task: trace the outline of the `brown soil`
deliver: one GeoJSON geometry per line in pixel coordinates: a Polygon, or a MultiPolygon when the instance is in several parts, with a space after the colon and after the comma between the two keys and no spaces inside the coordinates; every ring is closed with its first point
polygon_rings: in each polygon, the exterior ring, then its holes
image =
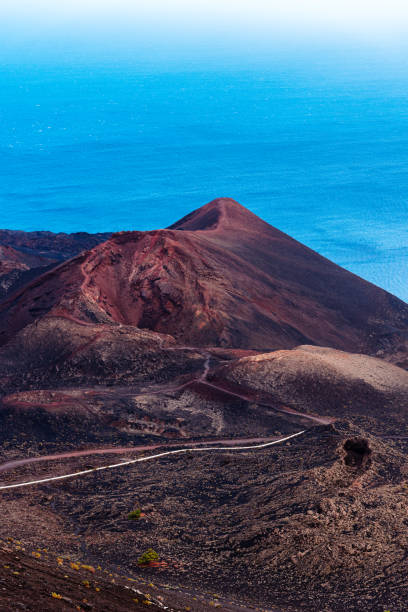
{"type": "Polygon", "coordinates": [[[408,372],[387,362],[407,364],[408,305],[328,261],[267,224],[232,200],[219,198],[165,230],[118,233],[101,244],[102,236],[0,233],[3,275],[0,285],[10,295],[0,304],[0,464],[11,462],[1,473],[2,483],[19,482],[81,470],[93,471],[77,478],[5,491],[0,495],[0,610],[92,609],[103,612],[130,609],[128,586],[160,577],[159,594],[172,610],[208,611],[213,606],[228,610],[264,609],[319,612],[405,612],[408,599],[407,476],[408,372]],[[215,450],[207,454],[187,453],[102,471],[92,469],[112,462],[111,455],[98,452],[104,447],[114,447],[117,462],[136,455],[120,447],[169,445],[195,441],[273,437],[306,429],[306,433],[279,446],[257,451],[215,450]],[[57,555],[108,569],[85,584],[87,572],[55,563],[57,555]],[[139,568],[137,558],[151,546],[160,554],[160,567],[139,568]],[[126,518],[135,507],[144,510],[139,521],[126,518]],[[43,257],[52,262],[47,268],[31,267],[43,257]],[[91,458],[81,452],[98,451],[91,458]],[[48,462],[47,455],[63,455],[48,462]]]}
{"type": "MultiPolygon", "coordinates": [[[[207,455],[175,456],[69,481],[4,493],[1,500],[2,535],[13,534],[31,545],[63,550],[107,567],[119,565],[136,578],[140,570],[131,561],[152,546],[169,565],[160,573],[166,581],[198,590],[208,588],[228,598],[241,599],[252,605],[337,612],[386,609],[403,612],[408,595],[406,546],[406,514],[407,496],[405,455],[395,444],[378,440],[343,422],[334,426],[319,427],[279,448],[249,452],[221,452],[207,455]],[[146,516],[138,521],[129,521],[126,516],[134,507],[140,507],[146,516]],[[28,521],[24,508],[30,508],[28,521]]],[[[45,465],[20,466],[13,479],[28,478],[51,469],[45,465]]],[[[58,469],[69,470],[84,465],[89,459],[72,458],[58,469]]]]}

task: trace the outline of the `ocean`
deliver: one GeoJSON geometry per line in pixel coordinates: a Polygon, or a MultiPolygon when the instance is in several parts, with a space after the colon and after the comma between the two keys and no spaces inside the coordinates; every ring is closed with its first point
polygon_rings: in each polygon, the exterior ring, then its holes
{"type": "Polygon", "coordinates": [[[355,273],[408,301],[408,76],[402,68],[391,73],[384,67],[351,65],[338,69],[309,61],[230,69],[195,67],[188,69],[148,69],[129,63],[115,66],[57,65],[37,64],[0,67],[0,228],[63,231],[110,231],[164,227],[196,208],[221,195],[234,198],[273,225],[355,273]]]}

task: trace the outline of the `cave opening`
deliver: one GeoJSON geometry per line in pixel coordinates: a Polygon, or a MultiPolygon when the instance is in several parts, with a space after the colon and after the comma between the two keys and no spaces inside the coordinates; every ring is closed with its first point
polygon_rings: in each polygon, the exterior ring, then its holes
{"type": "Polygon", "coordinates": [[[371,458],[372,452],[367,439],[360,438],[347,439],[343,447],[346,452],[344,459],[344,461],[347,466],[359,469],[362,468],[367,468],[371,463],[371,458]]]}

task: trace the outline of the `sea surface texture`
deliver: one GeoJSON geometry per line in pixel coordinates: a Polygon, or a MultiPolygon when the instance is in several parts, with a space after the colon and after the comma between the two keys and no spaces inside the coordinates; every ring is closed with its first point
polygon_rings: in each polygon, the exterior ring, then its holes
{"type": "Polygon", "coordinates": [[[0,68],[0,228],[63,231],[110,231],[164,227],[215,197],[231,196],[277,227],[355,273],[408,300],[408,79],[403,70],[388,71],[377,66],[350,66],[337,72],[330,66],[297,65],[283,66],[279,62],[254,69],[230,69],[150,70],[130,65],[102,67],[32,65],[0,68]]]}

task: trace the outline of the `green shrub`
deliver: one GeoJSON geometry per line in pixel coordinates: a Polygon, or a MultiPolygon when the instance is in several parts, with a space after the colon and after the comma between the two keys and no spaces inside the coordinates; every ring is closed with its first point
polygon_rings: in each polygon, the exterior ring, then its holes
{"type": "Polygon", "coordinates": [[[140,518],[141,514],[141,509],[139,508],[132,511],[128,514],[128,519],[131,520],[136,520],[140,518]]]}
{"type": "Polygon", "coordinates": [[[146,564],[152,561],[155,561],[159,559],[159,556],[157,552],[150,548],[144,553],[139,557],[138,562],[140,564],[146,564]]]}

